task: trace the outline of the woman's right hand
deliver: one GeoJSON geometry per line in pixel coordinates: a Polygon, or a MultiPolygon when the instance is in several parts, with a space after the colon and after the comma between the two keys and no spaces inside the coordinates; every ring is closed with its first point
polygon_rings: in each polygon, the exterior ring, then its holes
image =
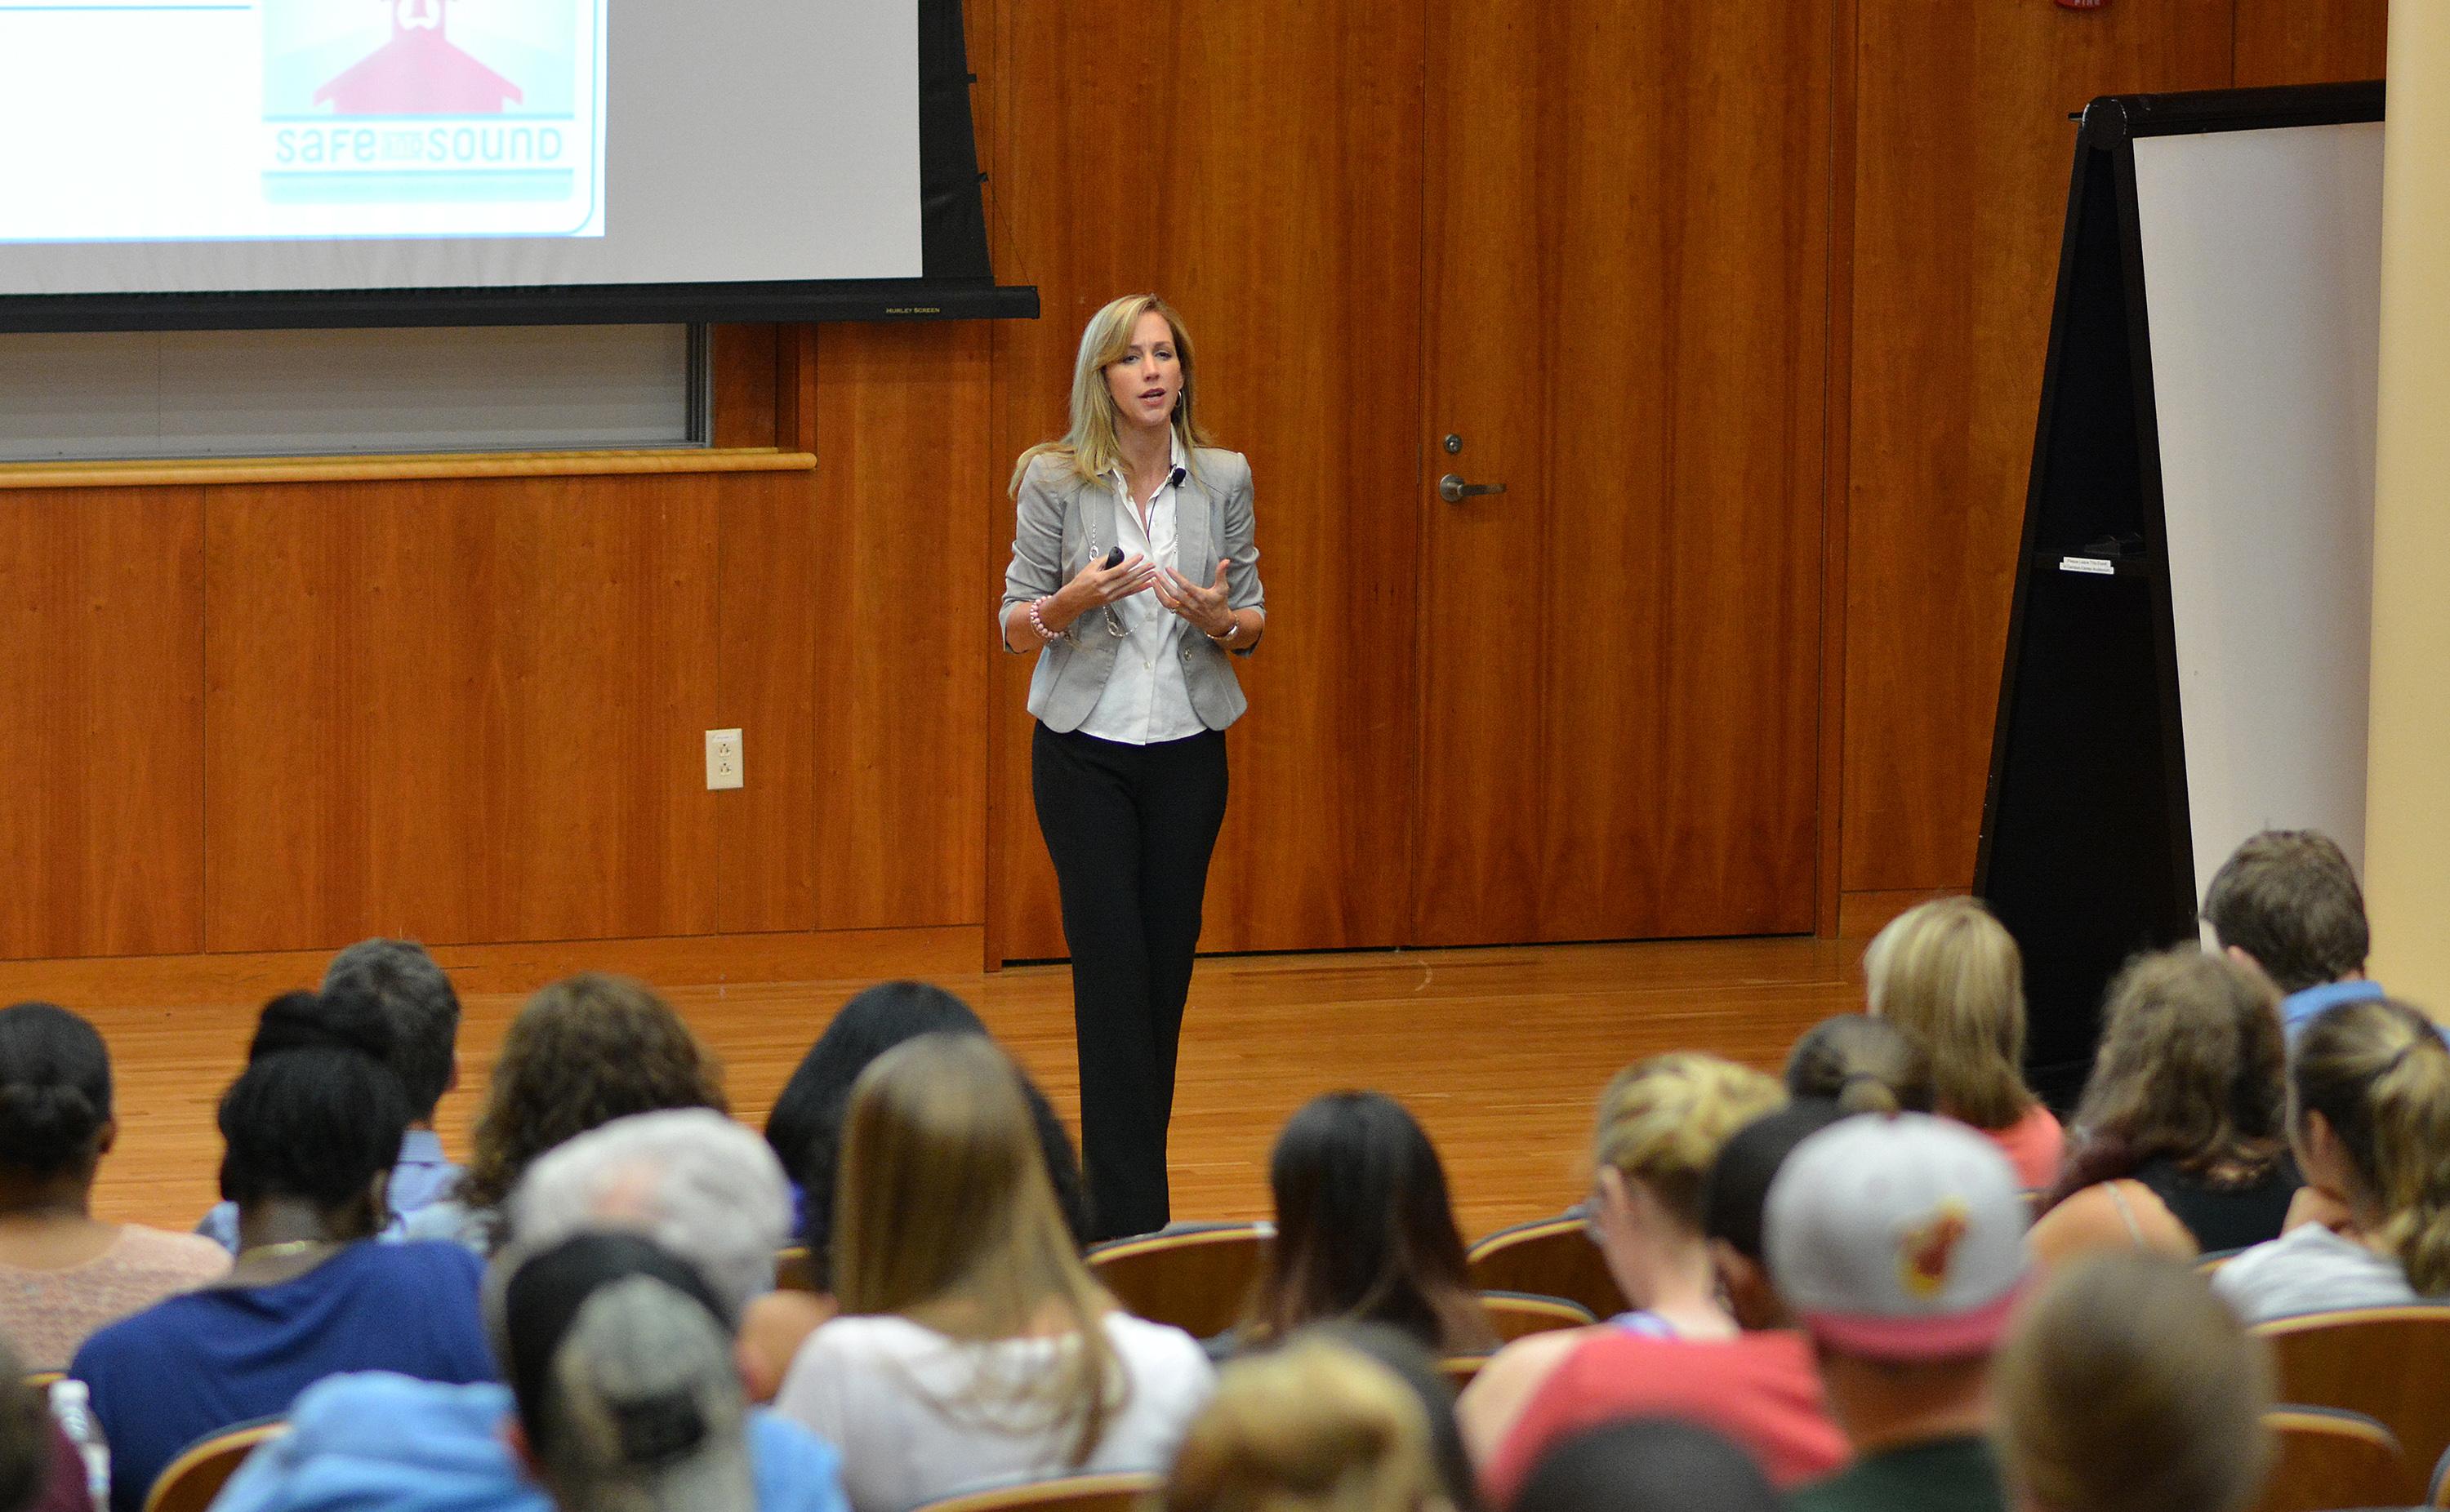
{"type": "Polygon", "coordinates": [[[1112,568],[1102,567],[1102,559],[1093,558],[1055,597],[1066,623],[1094,608],[1107,606],[1148,590],[1155,580],[1157,568],[1141,554],[1133,554],[1112,568]]]}

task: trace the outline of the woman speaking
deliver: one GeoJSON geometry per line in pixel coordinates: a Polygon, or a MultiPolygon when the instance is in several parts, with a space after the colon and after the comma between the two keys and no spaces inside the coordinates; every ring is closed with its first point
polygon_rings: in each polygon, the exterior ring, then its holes
{"type": "Polygon", "coordinates": [[[1061,917],[1072,963],[1082,1113],[1082,1145],[1097,1238],[1153,1231],[1169,1221],[1166,1148],[1180,1028],[1199,930],[1206,873],[1228,797],[1224,730],[1246,708],[1228,656],[1250,652],[1265,629],[1248,465],[1242,455],[1210,447],[1196,418],[1196,368],[1178,316],[1154,294],[1114,300],[1088,321],[1074,371],[1068,435],[1022,454],[1011,483],[1018,521],[999,620],[1007,650],[1041,652],[1029,689],[1034,805],[1060,883],[1061,917]]]}

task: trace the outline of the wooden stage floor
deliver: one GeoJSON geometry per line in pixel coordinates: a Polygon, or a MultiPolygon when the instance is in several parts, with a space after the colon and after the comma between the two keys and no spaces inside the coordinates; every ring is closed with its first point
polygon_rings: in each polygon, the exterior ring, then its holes
{"type": "MultiPolygon", "coordinates": [[[[1307,1098],[1330,1089],[1370,1087],[1402,1098],[1435,1139],[1447,1163],[1467,1238],[1519,1219],[1554,1212],[1584,1192],[1582,1159],[1594,1096],[1613,1071],[1645,1054],[1701,1048],[1774,1071],[1799,1032],[1823,1017],[1859,1007],[1858,942],[1790,939],[1203,959],[1197,969],[1187,1025],[1171,1149],[1177,1218],[1241,1218],[1267,1214],[1266,1158],[1276,1129],[1307,1098]]],[[[257,1003],[89,1012],[113,1049],[121,1134],[97,1185],[96,1211],[104,1216],[185,1229],[212,1202],[219,1148],[212,1109],[239,1064],[257,1003]]],[[[735,1113],[759,1128],[774,1094],[836,1007],[865,981],[809,981],[666,989],[666,995],[725,1060],[735,1113]]],[[[1078,1114],[1066,967],[1052,965],[935,979],[971,1001],[1069,1120],[1078,1114]]],[[[448,1149],[462,1157],[488,1066],[519,996],[468,997],[460,1089],[446,1096],[438,1119],[448,1149]]]]}

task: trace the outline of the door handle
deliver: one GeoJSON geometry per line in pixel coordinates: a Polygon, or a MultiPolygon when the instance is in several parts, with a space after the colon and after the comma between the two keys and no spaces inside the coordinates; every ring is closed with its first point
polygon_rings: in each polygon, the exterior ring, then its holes
{"type": "Polygon", "coordinates": [[[1450,503],[1460,503],[1468,497],[1505,494],[1507,486],[1504,483],[1485,484],[1467,483],[1459,475],[1449,474],[1440,477],[1437,490],[1444,500],[1450,503]]]}

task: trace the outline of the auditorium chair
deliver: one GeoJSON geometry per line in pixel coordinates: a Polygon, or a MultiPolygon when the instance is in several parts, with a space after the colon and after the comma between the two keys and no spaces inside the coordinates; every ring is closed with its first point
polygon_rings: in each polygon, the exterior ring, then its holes
{"type": "Polygon", "coordinates": [[[1469,1386],[1488,1357],[1481,1355],[1446,1357],[1439,1362],[1439,1367],[1458,1393],[1469,1386]]]}
{"type": "Polygon", "coordinates": [[[2395,1437],[2404,1456],[2403,1487],[2390,1505],[2413,1505],[2426,1501],[2437,1464],[2450,1446],[2450,1305],[2419,1305],[2328,1311],[2275,1320],[2254,1328],[2272,1347],[2280,1401],[2292,1405],[2338,1409],[2373,1418],[2395,1437]]]}
{"type": "Polygon", "coordinates": [[[1471,1284],[1478,1289],[1559,1297],[1577,1303],[1598,1317],[1611,1317],[1629,1308],[1597,1245],[1590,1240],[1580,1216],[1562,1216],[1515,1225],[1486,1235],[1471,1246],[1467,1256],[1471,1284]]]}
{"type": "Polygon", "coordinates": [[[777,1289],[814,1292],[818,1290],[808,1250],[805,1245],[791,1245],[777,1251],[775,1284],[777,1289]]]}
{"type": "Polygon", "coordinates": [[[2384,1506],[2401,1499],[2411,1475],[2398,1441],[2382,1425],[2362,1414],[2321,1408],[2284,1406],[2265,1413],[2264,1423],[2274,1436],[2275,1453],[2271,1473],[2254,1512],[2324,1512],[2330,1508],[2384,1506]]]}
{"type": "Polygon", "coordinates": [[[1113,1241],[1091,1248],[1086,1262],[1099,1282],[1134,1315],[1178,1328],[1202,1340],[1226,1332],[1236,1325],[1261,1274],[1274,1231],[1272,1223],[1188,1225],[1150,1235],[1113,1241]]]}
{"type": "Polygon", "coordinates": [[[1161,1486],[1161,1478],[1154,1473],[1131,1472],[1074,1476],[959,1495],[924,1504],[917,1512],[1132,1512],[1161,1486]]]}
{"type": "Polygon", "coordinates": [[[199,1441],[181,1453],[158,1476],[144,1501],[145,1512],[204,1512],[247,1456],[260,1444],[287,1431],[287,1422],[276,1420],[230,1429],[199,1441]]]}
{"type": "Polygon", "coordinates": [[[1502,1345],[1534,1333],[1585,1327],[1597,1321],[1589,1309],[1578,1303],[1561,1297],[1508,1291],[1482,1291],[1483,1309],[1502,1345]]]}
{"type": "Polygon", "coordinates": [[[24,1378],[27,1386],[37,1393],[47,1396],[50,1386],[65,1377],[65,1371],[55,1368],[28,1370],[24,1378]]]}

